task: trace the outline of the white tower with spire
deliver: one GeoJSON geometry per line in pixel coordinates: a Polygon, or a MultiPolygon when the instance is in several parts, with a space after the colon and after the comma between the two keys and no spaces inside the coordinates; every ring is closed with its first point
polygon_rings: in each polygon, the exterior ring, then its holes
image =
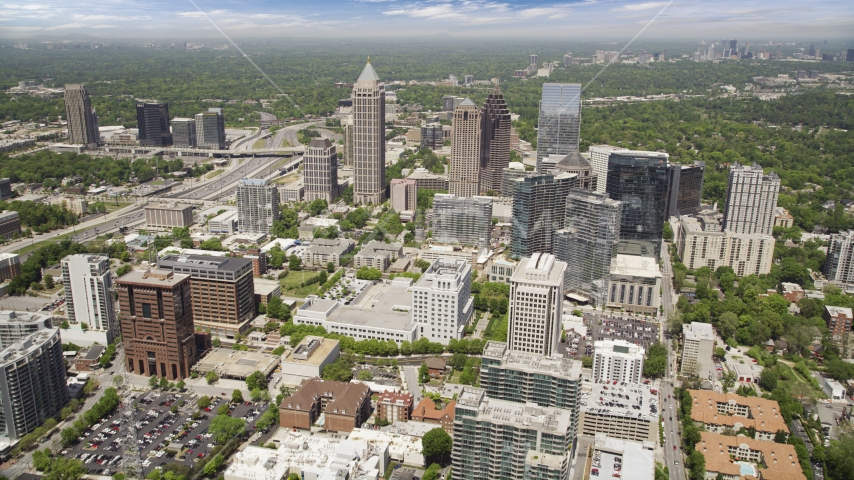
{"type": "Polygon", "coordinates": [[[384,88],[368,57],[367,63],[352,90],[353,134],[353,157],[354,174],[353,201],[357,204],[381,204],[385,199],[385,97],[384,88]]]}

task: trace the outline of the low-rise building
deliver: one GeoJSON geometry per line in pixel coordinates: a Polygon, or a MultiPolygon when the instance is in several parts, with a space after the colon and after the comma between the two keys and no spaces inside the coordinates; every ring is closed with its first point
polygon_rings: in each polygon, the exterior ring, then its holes
{"type": "Polygon", "coordinates": [[[487,262],[485,270],[489,282],[497,282],[509,284],[518,263],[503,255],[501,256],[491,257],[489,261],[487,262]]]}
{"type": "Polygon", "coordinates": [[[589,436],[603,434],[613,438],[642,442],[656,443],[659,433],[659,413],[658,398],[649,385],[639,384],[603,384],[585,383],[582,389],[579,418],[579,434],[589,436]]]}
{"type": "Polygon", "coordinates": [[[336,239],[315,239],[305,251],[302,260],[304,265],[311,267],[324,267],[331,261],[336,267],[341,266],[341,257],[352,251],[355,247],[355,243],[353,240],[344,238],[336,239]]]}
{"type": "Polygon", "coordinates": [[[422,453],[422,447],[421,438],[416,436],[377,430],[369,428],[356,428],[349,433],[348,440],[355,441],[364,441],[374,445],[388,444],[388,457],[393,461],[406,465],[421,467],[426,467],[424,457],[422,453]]]}
{"type": "Polygon", "coordinates": [[[434,402],[429,398],[423,398],[412,410],[411,418],[415,421],[435,424],[453,436],[456,401],[452,400],[446,404],[441,408],[437,408],[434,402]]]}
{"type": "Polygon", "coordinates": [[[783,282],[781,285],[782,293],[783,297],[787,299],[790,303],[797,303],[805,297],[805,293],[803,288],[799,284],[783,282]]]}
{"type": "Polygon", "coordinates": [[[601,434],[596,434],[595,437],[580,437],[578,440],[576,468],[582,468],[586,465],[591,467],[584,473],[584,478],[595,480],[597,476],[602,479],[621,478],[631,478],[631,480],[653,480],[655,475],[655,444],[648,442],[639,442],[617,439],[601,434]],[[598,475],[591,475],[593,467],[598,471],[598,475]],[[615,470],[615,466],[620,466],[620,470],[615,470]],[[598,468],[593,466],[599,464],[598,468]],[[585,448],[586,444],[590,448],[585,448]]]}
{"type": "Polygon", "coordinates": [[[367,420],[371,412],[370,389],[363,384],[332,381],[325,381],[318,378],[312,378],[304,381],[294,394],[284,399],[279,406],[280,420],[280,426],[287,428],[295,428],[308,430],[323,414],[324,420],[324,427],[327,431],[342,432],[349,432],[358,427],[367,420]]]}
{"type": "Polygon", "coordinates": [[[92,371],[99,365],[100,359],[106,347],[98,345],[93,345],[86,351],[85,355],[78,356],[75,361],[75,364],[77,371],[81,372],[92,371]]]}
{"type": "Polygon", "coordinates": [[[705,430],[709,432],[722,433],[729,430],[737,433],[741,428],[755,428],[755,440],[773,441],[777,432],[782,430],[788,435],[789,431],[787,424],[780,411],[779,404],[775,401],[757,397],[743,397],[735,394],[718,392],[706,390],[689,390],[693,402],[691,412],[691,417],[694,422],[705,426],[705,430]]]}
{"type": "Polygon", "coordinates": [[[817,376],[822,389],[831,401],[846,401],[846,389],[841,383],[833,379],[823,375],[817,376]]]}
{"type": "Polygon", "coordinates": [[[304,181],[301,177],[300,179],[289,184],[278,186],[279,197],[281,202],[298,202],[303,201],[305,190],[304,181]]]}
{"type": "Polygon", "coordinates": [[[48,202],[52,205],[60,206],[73,213],[79,216],[88,213],[88,202],[84,199],[72,197],[60,196],[58,197],[49,197],[48,202]]]}
{"type": "Polygon", "coordinates": [[[193,218],[193,205],[181,205],[175,204],[171,205],[163,204],[145,206],[146,227],[151,229],[170,230],[173,228],[182,228],[191,226],[194,223],[193,218]]]}
{"type": "Polygon", "coordinates": [[[706,478],[716,478],[720,474],[726,480],[736,480],[748,478],[799,480],[807,480],[804,475],[794,446],[770,441],[755,440],[744,436],[730,436],[709,432],[700,432],[701,440],[695,447],[705,458],[706,478]]]}
{"type": "Polygon", "coordinates": [[[354,257],[354,268],[368,267],[377,269],[383,272],[387,270],[391,264],[403,256],[403,245],[399,243],[393,243],[389,244],[374,240],[365,245],[361,249],[354,257]]]}
{"type": "Polygon", "coordinates": [[[324,366],[336,361],[340,355],[339,341],[315,336],[306,336],[296,347],[285,355],[281,361],[281,369],[283,373],[282,383],[286,385],[299,385],[305,380],[316,377],[320,377],[324,366]]]}
{"type": "Polygon", "coordinates": [[[21,274],[21,266],[19,256],[18,254],[8,253],[0,253],[0,283],[10,280],[21,274]]]}
{"type": "Polygon", "coordinates": [[[782,207],[775,207],[774,223],[774,227],[791,228],[794,224],[794,219],[788,210],[782,207]]]}
{"type": "Polygon", "coordinates": [[[254,289],[255,303],[267,305],[270,299],[274,297],[281,297],[281,285],[279,281],[260,278],[254,278],[254,289]]]}
{"type": "Polygon", "coordinates": [[[21,234],[21,224],[18,212],[14,211],[2,211],[0,214],[0,236],[8,239],[12,238],[17,234],[21,234]]]}
{"type": "Polygon", "coordinates": [[[659,266],[653,258],[639,256],[618,254],[613,261],[610,269],[608,302],[606,306],[621,308],[627,311],[656,316],[660,307],[661,271],[659,266]]]}
{"type": "Polygon", "coordinates": [[[844,338],[852,329],[852,309],[850,308],[831,306],[825,306],[825,310],[823,313],[823,317],[834,341],[841,342],[844,338]]]}
{"type": "Polygon", "coordinates": [[[208,220],[208,232],[211,234],[226,234],[230,235],[234,233],[238,230],[238,213],[235,209],[234,211],[226,211],[208,220]]]}
{"type": "Polygon", "coordinates": [[[750,363],[747,364],[731,362],[727,362],[726,365],[731,372],[735,374],[736,380],[739,383],[744,383],[750,385],[758,383],[759,379],[764,368],[756,364],[750,363]]]}
{"type": "Polygon", "coordinates": [[[425,189],[437,191],[448,191],[449,187],[449,179],[447,174],[435,174],[423,168],[416,168],[412,174],[407,178],[416,181],[416,189],[425,189]]]}
{"type": "Polygon", "coordinates": [[[641,346],[622,340],[600,340],[594,342],[593,377],[593,382],[604,383],[615,381],[636,384],[641,383],[642,379],[645,349],[641,346]]]}
{"type": "Polygon", "coordinates": [[[377,407],[376,418],[392,423],[409,421],[413,410],[413,395],[410,393],[400,393],[389,391],[385,391],[379,397],[377,401],[377,407]]]}
{"type": "Polygon", "coordinates": [[[713,368],[712,358],[713,354],[715,338],[713,329],[710,324],[698,322],[693,322],[690,324],[683,324],[683,350],[680,371],[680,375],[685,376],[695,376],[703,379],[707,379],[711,376],[713,368]]]}

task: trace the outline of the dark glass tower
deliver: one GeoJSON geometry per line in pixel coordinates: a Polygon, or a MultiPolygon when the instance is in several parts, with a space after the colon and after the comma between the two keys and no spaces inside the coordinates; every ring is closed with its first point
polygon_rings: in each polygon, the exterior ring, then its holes
{"type": "Polygon", "coordinates": [[[516,259],[530,256],[534,253],[553,253],[555,232],[564,228],[566,202],[571,189],[578,186],[578,178],[576,174],[562,173],[557,175],[543,174],[515,179],[513,199],[512,236],[510,250],[511,257],[516,259]]]}
{"type": "Polygon", "coordinates": [[[686,209],[699,207],[701,202],[705,166],[705,162],[696,162],[692,165],[685,165],[671,164],[669,167],[669,188],[667,204],[667,214],[668,218],[677,214],[678,211],[686,209]]]}
{"type": "Polygon", "coordinates": [[[481,174],[480,189],[482,194],[490,191],[497,192],[501,190],[502,175],[503,169],[509,166],[511,121],[509,111],[503,96],[497,85],[492,93],[488,96],[482,108],[481,115],[481,174]]]}
{"type": "Polygon", "coordinates": [[[168,111],[168,104],[164,103],[137,103],[137,118],[139,134],[139,141],[141,146],[169,146],[173,144],[168,111]]]}
{"type": "Polygon", "coordinates": [[[615,151],[610,153],[608,163],[606,192],[611,199],[622,202],[622,210],[620,232],[620,243],[627,241],[649,243],[648,247],[652,248],[657,258],[660,253],[663,225],[666,218],[666,210],[668,187],[668,153],[637,151],[615,151]]]}

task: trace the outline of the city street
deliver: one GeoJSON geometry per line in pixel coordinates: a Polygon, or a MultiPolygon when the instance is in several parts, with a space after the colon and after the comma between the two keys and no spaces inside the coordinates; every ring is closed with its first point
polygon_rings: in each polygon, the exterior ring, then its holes
{"type": "Polygon", "coordinates": [[[418,372],[419,366],[403,366],[402,369],[405,382],[408,390],[413,396],[413,405],[417,405],[422,399],[421,391],[418,380],[418,372]]]}
{"type": "Polygon", "coordinates": [[[673,387],[676,381],[675,358],[671,343],[664,335],[669,315],[675,304],[676,295],[672,288],[672,271],[668,247],[668,243],[662,242],[662,300],[663,312],[661,328],[659,330],[659,339],[667,346],[668,358],[664,377],[660,383],[660,395],[662,400],[661,405],[667,404],[667,408],[662,408],[662,415],[664,422],[665,441],[663,446],[665,454],[665,463],[673,480],[682,480],[686,479],[681,446],[681,438],[678,414],[678,406],[674,397],[673,387]]]}

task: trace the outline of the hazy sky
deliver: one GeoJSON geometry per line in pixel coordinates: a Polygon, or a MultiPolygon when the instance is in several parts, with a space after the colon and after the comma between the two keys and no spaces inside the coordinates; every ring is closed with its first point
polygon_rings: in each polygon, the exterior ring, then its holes
{"type": "MultiPolygon", "coordinates": [[[[635,36],[656,14],[660,14],[644,33],[644,37],[709,39],[740,38],[776,40],[797,39],[851,38],[854,33],[854,0],[673,0],[671,4],[666,1],[581,0],[575,2],[452,0],[319,0],[307,1],[267,0],[249,1],[227,0],[194,0],[224,32],[234,37],[375,37],[447,34],[456,37],[485,36],[577,38],[623,38],[635,36]]],[[[0,38],[12,38],[34,35],[54,35],[81,33],[105,37],[133,37],[141,39],[211,37],[219,34],[189,0],[78,0],[16,0],[15,4],[0,1],[0,38]]]]}

